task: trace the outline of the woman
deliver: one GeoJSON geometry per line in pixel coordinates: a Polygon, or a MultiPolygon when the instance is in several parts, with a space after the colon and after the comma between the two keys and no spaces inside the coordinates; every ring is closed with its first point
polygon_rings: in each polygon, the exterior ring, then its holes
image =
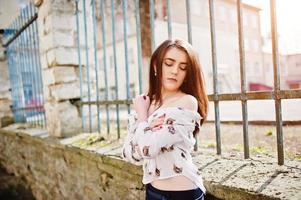
{"type": "Polygon", "coordinates": [[[206,118],[208,109],[208,99],[205,91],[204,80],[197,54],[190,44],[182,40],[177,39],[175,40],[166,40],[156,49],[151,58],[149,78],[149,90],[147,95],[141,95],[136,97],[133,101],[135,112],[129,116],[128,135],[124,142],[123,153],[123,157],[127,160],[137,165],[143,165],[143,178],[142,182],[146,185],[146,200],[177,199],[204,199],[205,189],[201,178],[196,167],[192,162],[190,153],[196,141],[195,137],[199,130],[199,126],[203,123],[206,118]]]}

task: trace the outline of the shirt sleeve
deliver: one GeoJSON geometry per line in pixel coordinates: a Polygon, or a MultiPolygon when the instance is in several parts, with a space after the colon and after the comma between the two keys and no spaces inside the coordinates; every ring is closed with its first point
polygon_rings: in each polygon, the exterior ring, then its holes
{"type": "Polygon", "coordinates": [[[134,142],[136,145],[137,143],[141,152],[141,158],[148,159],[156,157],[158,154],[166,152],[173,150],[175,144],[179,142],[186,142],[184,143],[191,147],[195,144],[195,139],[193,136],[193,132],[195,128],[195,122],[190,118],[181,118],[181,116],[176,117],[165,117],[164,122],[160,127],[154,128],[150,128],[148,123],[144,122],[138,124],[135,135],[134,142]]]}
{"type": "Polygon", "coordinates": [[[143,163],[143,159],[139,154],[138,149],[138,145],[135,138],[137,129],[139,124],[137,121],[137,114],[135,113],[128,115],[128,120],[127,133],[128,133],[125,139],[122,150],[122,157],[129,162],[136,165],[142,165],[143,163]]]}

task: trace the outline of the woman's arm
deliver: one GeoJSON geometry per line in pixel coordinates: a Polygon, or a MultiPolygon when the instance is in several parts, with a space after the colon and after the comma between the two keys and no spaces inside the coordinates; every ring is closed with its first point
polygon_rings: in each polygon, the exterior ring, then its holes
{"type": "MultiPolygon", "coordinates": [[[[144,158],[152,158],[156,156],[160,153],[164,153],[164,152],[172,149],[174,144],[180,142],[184,141],[188,144],[194,146],[195,140],[193,136],[193,132],[195,128],[195,124],[198,123],[196,119],[192,119],[190,115],[186,115],[184,110],[176,114],[176,111],[172,116],[168,116],[168,114],[164,114],[158,117],[149,125],[146,123],[141,123],[139,127],[136,131],[136,142],[141,150],[140,155],[144,158]]],[[[197,112],[198,105],[196,100],[193,96],[189,95],[185,95],[176,101],[176,105],[172,105],[172,107],[180,107],[193,112],[197,112]]]]}
{"type": "MultiPolygon", "coordinates": [[[[185,123],[182,122],[186,120],[181,118],[181,123],[178,123],[178,118],[173,118],[167,117],[164,123],[160,127],[152,128],[146,123],[141,123],[136,131],[135,143],[138,144],[139,148],[141,151],[141,156],[146,159],[153,158],[157,156],[158,154],[173,150],[174,144],[185,141],[192,146],[195,142],[195,139],[193,137],[194,123],[190,122],[190,119],[187,119],[185,123]]],[[[177,117],[183,117],[182,115],[177,117]]]]}
{"type": "Polygon", "coordinates": [[[143,159],[138,148],[137,142],[136,144],[135,141],[135,134],[137,130],[139,122],[138,123],[137,115],[135,112],[134,114],[130,114],[128,118],[127,135],[124,142],[122,150],[122,155],[124,159],[136,165],[142,165],[143,159]]]}

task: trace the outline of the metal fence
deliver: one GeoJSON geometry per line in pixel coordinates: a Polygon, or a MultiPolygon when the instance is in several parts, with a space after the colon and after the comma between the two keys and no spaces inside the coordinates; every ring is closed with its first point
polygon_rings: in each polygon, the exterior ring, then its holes
{"type": "Polygon", "coordinates": [[[3,46],[6,47],[6,51],[8,63],[10,84],[11,86],[12,102],[12,106],[15,122],[28,122],[35,126],[46,127],[45,118],[45,113],[43,105],[43,90],[39,52],[39,44],[37,22],[37,11],[33,4],[30,4],[22,9],[18,17],[13,22],[8,29],[4,30],[4,42],[3,46]]]}
{"type": "MultiPolygon", "coordinates": [[[[81,91],[81,100],[79,104],[81,109],[83,130],[91,132],[96,128],[98,132],[102,132],[102,122],[101,107],[104,107],[106,122],[106,129],[109,134],[112,118],[116,119],[118,138],[120,137],[120,112],[130,112],[131,99],[134,95],[130,84],[134,84],[133,88],[141,93],[145,84],[143,70],[148,71],[147,67],[142,67],[144,58],[149,58],[151,53],[155,48],[157,40],[155,32],[158,15],[155,11],[156,5],[154,0],[144,1],[129,1],[125,0],[97,1],[75,0],[76,10],[78,57],[80,71],[81,91]],[[136,55],[130,55],[129,42],[136,44],[136,55]],[[135,30],[129,30],[129,24],[134,22],[130,20],[135,18],[134,23],[135,30]],[[117,117],[109,116],[113,106],[117,117]],[[132,56],[136,63],[134,67],[129,64],[132,56]],[[119,95],[123,92],[124,96],[119,95]]],[[[217,66],[217,52],[214,5],[216,1],[208,0],[209,18],[211,41],[212,68],[213,78],[213,94],[209,94],[209,99],[214,102],[217,154],[221,154],[221,138],[219,106],[219,101],[241,101],[243,125],[244,157],[249,159],[248,113],[247,106],[248,100],[274,100],[276,114],[278,161],[279,165],[284,164],[281,99],[301,98],[301,90],[281,90],[280,85],[276,11],[275,0],[270,0],[270,4],[273,56],[274,90],[270,91],[247,92],[245,58],[243,12],[241,0],[233,1],[236,5],[236,10],[238,37],[240,76],[240,92],[219,94],[217,66]]],[[[166,12],[163,19],[166,23],[168,32],[168,38],[174,37],[171,15],[172,12],[186,12],[186,21],[187,35],[181,35],[193,44],[192,32],[191,5],[191,0],[184,1],[185,9],[179,11],[171,10],[172,0],[164,0],[155,2],[164,4],[166,12]]]]}

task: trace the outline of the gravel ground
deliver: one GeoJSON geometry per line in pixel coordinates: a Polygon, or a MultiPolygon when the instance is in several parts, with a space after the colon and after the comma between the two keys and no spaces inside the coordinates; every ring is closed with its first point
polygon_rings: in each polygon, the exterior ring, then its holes
{"type": "MultiPolygon", "coordinates": [[[[257,156],[261,154],[274,157],[277,157],[277,143],[276,126],[270,125],[249,125],[248,132],[249,130],[249,138],[250,156],[257,156]]],[[[221,144],[222,154],[224,153],[232,155],[243,155],[243,125],[225,124],[221,124],[221,144]]],[[[301,160],[301,125],[287,125],[283,127],[283,145],[284,147],[285,159],[294,160],[301,160]]],[[[206,123],[200,128],[199,141],[199,146],[202,148],[210,149],[214,152],[216,152],[216,141],[215,127],[214,123],[206,123]]]]}
{"type": "MultiPolygon", "coordinates": [[[[261,156],[277,158],[277,144],[276,125],[256,125],[250,124],[248,128],[250,156],[255,157],[261,156]]],[[[221,144],[222,155],[244,157],[243,152],[244,152],[243,137],[243,126],[239,124],[223,123],[221,125],[221,144]]],[[[294,160],[301,161],[301,125],[284,125],[283,128],[283,143],[285,158],[287,160],[294,160]]],[[[207,122],[200,128],[200,132],[198,138],[198,144],[201,149],[211,153],[216,154],[216,145],[215,124],[212,122],[207,122]]],[[[117,132],[116,127],[116,123],[113,121],[111,121],[111,133],[108,138],[105,128],[102,133],[104,137],[108,139],[108,142],[117,138],[117,134],[111,134],[117,132]]],[[[121,138],[125,137],[126,133],[126,124],[124,121],[121,125],[121,138]]],[[[102,123],[102,127],[106,127],[106,125],[102,123]]]]}

